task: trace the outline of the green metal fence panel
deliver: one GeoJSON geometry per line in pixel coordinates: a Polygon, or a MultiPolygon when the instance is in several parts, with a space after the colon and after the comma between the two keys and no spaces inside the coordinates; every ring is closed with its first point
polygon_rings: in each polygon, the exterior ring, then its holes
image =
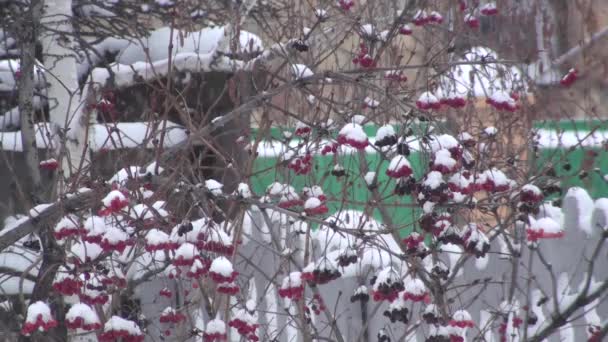
{"type": "MultiPolygon", "coordinates": [[[[395,180],[386,175],[387,161],[382,159],[379,153],[362,153],[342,154],[337,158],[333,155],[313,155],[314,164],[313,171],[307,175],[296,175],[285,167],[279,167],[277,157],[258,157],[255,162],[253,176],[251,180],[252,188],[256,194],[261,195],[271,183],[276,181],[294,186],[298,191],[307,186],[318,185],[322,187],[328,199],[327,203],[330,214],[345,209],[366,210],[373,196],[368,188],[361,170],[361,162],[365,163],[368,170],[376,173],[377,187],[380,196],[394,227],[400,230],[402,235],[407,235],[412,230],[421,212],[418,206],[414,205],[411,196],[398,196],[394,194],[395,180]],[[337,161],[346,170],[346,175],[341,177],[332,176],[331,172],[337,161]]],[[[424,170],[421,152],[412,151],[408,158],[414,171],[414,175],[418,180],[422,177],[424,170]]],[[[365,125],[364,129],[369,137],[374,137],[378,127],[373,125],[365,125]]],[[[274,128],[264,135],[269,135],[275,139],[280,139],[283,133],[280,129],[274,128]]],[[[376,208],[371,213],[373,217],[383,222],[381,215],[376,208]]],[[[415,132],[425,128],[415,127],[415,132]]],[[[395,131],[400,132],[397,126],[395,131]]]]}
{"type": "Polygon", "coordinates": [[[559,120],[555,121],[539,121],[534,124],[534,128],[538,130],[554,132],[558,137],[562,138],[569,134],[572,138],[574,133],[578,140],[587,140],[581,144],[567,144],[552,146],[541,146],[538,156],[533,165],[538,170],[542,170],[550,166],[560,181],[564,190],[576,186],[585,188],[593,198],[608,197],[608,183],[604,177],[608,172],[608,151],[596,138],[593,143],[588,143],[592,135],[600,135],[608,131],[608,122],[593,120],[559,120]]]}

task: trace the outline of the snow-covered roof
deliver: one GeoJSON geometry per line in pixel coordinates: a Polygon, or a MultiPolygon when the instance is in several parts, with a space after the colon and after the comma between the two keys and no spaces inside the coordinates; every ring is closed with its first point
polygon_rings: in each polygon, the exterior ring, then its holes
{"type": "MultiPolygon", "coordinates": [[[[162,130],[162,126],[154,130],[151,123],[143,122],[134,122],[130,123],[102,124],[95,124],[91,126],[91,131],[90,135],[92,138],[89,146],[92,151],[107,150],[141,147],[144,142],[146,142],[146,148],[155,148],[154,139],[159,136],[162,130]]],[[[164,141],[164,147],[169,147],[174,146],[186,140],[188,135],[183,127],[171,122],[167,122],[164,141]]],[[[7,151],[15,151],[19,152],[23,151],[21,136],[21,131],[15,132],[0,132],[0,139],[1,149],[7,151]]],[[[49,148],[53,145],[49,136],[53,135],[49,123],[40,123],[36,125],[36,141],[38,148],[49,148]]]]}
{"type": "MultiPolygon", "coordinates": [[[[174,56],[184,53],[203,54],[207,54],[216,50],[224,36],[225,32],[225,27],[219,26],[217,27],[204,28],[198,31],[189,32],[163,27],[152,31],[150,35],[138,41],[131,41],[125,48],[120,51],[116,57],[116,62],[122,64],[133,64],[137,62],[156,62],[168,59],[169,48],[169,43],[172,42],[173,46],[172,52],[174,56]]],[[[242,52],[260,52],[263,48],[262,41],[258,36],[246,31],[240,31],[239,39],[240,43],[240,48],[242,52]]]]}

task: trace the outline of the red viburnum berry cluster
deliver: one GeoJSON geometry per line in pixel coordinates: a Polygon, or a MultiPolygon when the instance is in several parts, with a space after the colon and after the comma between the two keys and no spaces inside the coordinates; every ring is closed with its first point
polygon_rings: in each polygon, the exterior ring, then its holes
{"type": "Polygon", "coordinates": [[[406,251],[417,251],[419,247],[420,244],[423,243],[424,239],[424,235],[420,234],[416,232],[411,232],[407,237],[402,240],[403,245],[405,245],[406,251]]]}
{"type": "Polygon", "coordinates": [[[345,11],[349,11],[355,5],[354,0],[338,0],[337,3],[340,8],[345,11]]]}
{"type": "Polygon", "coordinates": [[[353,123],[349,123],[344,126],[338,133],[337,142],[342,145],[348,145],[358,150],[362,150],[366,148],[369,144],[367,135],[363,129],[359,124],[353,123]]]}
{"type": "Polygon", "coordinates": [[[172,307],[167,307],[161,314],[159,318],[160,323],[169,323],[176,324],[178,323],[186,320],[186,316],[180,313],[175,311],[172,307]]]}
{"type": "Polygon", "coordinates": [[[299,272],[293,272],[283,279],[282,284],[278,291],[279,296],[283,298],[288,298],[297,301],[301,299],[303,295],[304,291],[304,285],[302,281],[302,274],[299,272]]]}
{"type": "Polygon", "coordinates": [[[440,109],[441,105],[441,101],[431,92],[430,91],[426,91],[421,94],[416,102],[416,105],[419,109],[424,110],[430,110],[434,109],[435,110],[440,109]]]}
{"type": "Polygon", "coordinates": [[[413,31],[409,25],[405,24],[399,28],[399,34],[404,35],[410,35],[414,32],[413,31]]]}
{"type": "Polygon", "coordinates": [[[213,342],[226,341],[227,339],[226,327],[224,322],[216,318],[212,321],[208,322],[204,332],[203,333],[203,342],[213,342]]]}
{"type": "Polygon", "coordinates": [[[474,29],[478,29],[480,26],[480,22],[478,18],[474,15],[469,13],[464,16],[464,20],[466,25],[470,28],[474,29]]]}
{"type": "Polygon", "coordinates": [[[102,201],[104,206],[99,212],[99,216],[107,216],[113,214],[119,213],[121,210],[129,205],[129,202],[124,193],[118,190],[112,190],[102,201]]]}
{"type": "Polygon", "coordinates": [[[326,284],[334,280],[339,278],[341,274],[334,263],[326,258],[321,258],[312,268],[310,264],[301,274],[301,279],[308,282],[311,286],[326,284]]]}
{"type": "Polygon", "coordinates": [[[236,278],[238,276],[238,272],[236,271],[232,271],[229,276],[227,276],[223,274],[212,271],[209,272],[209,277],[214,281],[217,283],[226,283],[233,282],[236,278]]]}
{"type": "Polygon", "coordinates": [[[482,15],[487,16],[494,16],[498,14],[498,9],[495,3],[493,2],[489,2],[491,3],[487,3],[480,8],[480,11],[482,15]]]}
{"type": "Polygon", "coordinates": [[[312,299],[309,304],[309,307],[316,316],[320,315],[322,311],[324,311],[326,308],[324,304],[324,302],[320,294],[316,293],[315,292],[312,299]]]}
{"type": "Polygon", "coordinates": [[[565,87],[570,87],[578,78],[578,71],[573,68],[569,70],[567,74],[563,76],[564,77],[560,80],[560,84],[565,87]]]}
{"type": "Polygon", "coordinates": [[[193,262],[190,268],[186,273],[186,276],[192,279],[199,279],[206,275],[208,272],[211,263],[208,259],[198,256],[197,256],[193,262]]]}
{"type": "Polygon", "coordinates": [[[144,336],[141,330],[136,323],[125,319],[118,316],[113,316],[104,324],[104,332],[99,335],[99,341],[106,341],[140,342],[144,340],[144,336]]]}
{"type": "Polygon", "coordinates": [[[335,142],[330,142],[332,143],[325,144],[321,150],[321,154],[324,155],[330,154],[333,153],[333,154],[337,153],[339,145],[339,144],[335,142]]]}
{"type": "Polygon", "coordinates": [[[445,105],[450,107],[453,108],[460,108],[465,107],[467,102],[465,98],[456,94],[447,94],[449,95],[444,95],[440,100],[441,105],[445,105]]]}
{"type": "Polygon", "coordinates": [[[79,294],[84,283],[77,276],[71,275],[67,275],[62,277],[58,279],[52,284],[53,289],[57,292],[63,295],[69,296],[79,294]]]}
{"type": "Polygon", "coordinates": [[[424,284],[421,279],[415,278],[408,278],[405,282],[405,287],[403,293],[403,299],[408,300],[414,302],[422,302],[429,303],[430,301],[429,293],[426,288],[424,284]]]}
{"type": "Polygon", "coordinates": [[[303,137],[307,136],[312,132],[312,128],[304,123],[302,122],[298,122],[295,129],[294,133],[296,136],[303,137]]]}
{"type": "Polygon", "coordinates": [[[296,175],[304,175],[309,173],[312,169],[312,155],[309,153],[307,153],[303,156],[299,156],[294,158],[288,163],[287,168],[293,170],[296,175]]]}
{"type": "Polygon", "coordinates": [[[400,70],[390,70],[385,72],[384,77],[387,80],[397,82],[406,82],[408,79],[406,75],[400,70]]]}
{"type": "Polygon", "coordinates": [[[417,26],[422,26],[430,24],[439,24],[443,23],[443,16],[439,13],[435,11],[433,11],[429,14],[424,10],[419,10],[414,16],[412,20],[413,24],[417,26]]]}
{"type": "Polygon", "coordinates": [[[380,280],[378,279],[383,272],[387,272],[384,270],[374,279],[372,279],[373,283],[372,297],[374,301],[387,301],[392,302],[398,297],[400,292],[404,290],[404,286],[403,282],[398,278],[396,274],[384,277],[380,280]]]}
{"type": "Polygon", "coordinates": [[[353,64],[358,65],[361,67],[366,69],[373,68],[377,65],[374,59],[370,54],[369,56],[369,50],[365,43],[360,43],[359,48],[359,50],[357,54],[353,60],[352,59],[353,64]]]}
{"type": "Polygon", "coordinates": [[[165,287],[159,293],[159,295],[167,298],[171,298],[172,294],[172,293],[169,289],[165,287]]]}
{"type": "Polygon", "coordinates": [[[532,242],[536,242],[541,239],[552,239],[561,238],[566,234],[560,224],[553,219],[549,217],[545,217],[537,220],[530,218],[531,222],[526,230],[527,236],[528,241],[532,242]]]}
{"type": "Polygon", "coordinates": [[[452,225],[452,219],[449,213],[438,213],[433,212],[433,213],[424,214],[419,221],[421,228],[425,231],[432,234],[436,237],[440,236],[442,232],[452,225]]]}
{"type": "Polygon", "coordinates": [[[405,156],[400,155],[396,155],[390,162],[388,167],[386,173],[389,177],[396,178],[408,177],[412,174],[412,170],[411,165],[405,156]]]}
{"type": "Polygon", "coordinates": [[[57,169],[59,165],[58,161],[56,159],[52,158],[50,159],[44,160],[39,163],[39,167],[44,170],[53,171],[57,169]]]}
{"type": "Polygon", "coordinates": [[[216,241],[210,240],[212,241],[206,241],[201,249],[211,252],[224,255],[232,255],[234,252],[234,247],[232,244],[228,244],[220,241],[216,241]]]}
{"type": "Polygon", "coordinates": [[[259,341],[259,339],[255,333],[259,325],[257,324],[252,324],[248,322],[237,317],[228,322],[229,327],[236,329],[240,335],[245,336],[246,339],[250,341],[259,341]]]}
{"type": "Polygon", "coordinates": [[[452,318],[449,323],[451,327],[452,326],[462,328],[467,328],[467,327],[471,328],[475,326],[475,325],[470,315],[467,311],[463,310],[457,310],[452,316],[452,318]]]}
{"type": "Polygon", "coordinates": [[[58,324],[51,314],[49,306],[43,302],[39,301],[34,303],[29,306],[27,312],[27,316],[21,332],[25,335],[29,335],[33,332],[38,330],[43,331],[47,331],[57,326],[58,324]]]}
{"type": "Polygon", "coordinates": [[[504,91],[500,90],[490,95],[486,100],[486,102],[495,108],[503,111],[514,112],[519,109],[519,105],[517,102],[518,98],[517,94],[513,93],[510,94],[504,91]]]}
{"type": "Polygon", "coordinates": [[[320,199],[316,197],[310,197],[305,201],[304,206],[305,212],[309,215],[322,215],[327,213],[328,212],[328,208],[324,202],[320,199]]]}

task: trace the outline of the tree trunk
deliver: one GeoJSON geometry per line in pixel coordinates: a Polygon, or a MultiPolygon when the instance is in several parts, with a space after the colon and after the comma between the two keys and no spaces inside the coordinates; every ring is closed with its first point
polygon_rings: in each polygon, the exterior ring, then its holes
{"type": "Polygon", "coordinates": [[[27,188],[29,192],[25,197],[32,203],[37,203],[41,201],[41,178],[39,168],[38,148],[36,143],[35,112],[33,103],[35,82],[34,77],[34,69],[36,61],[35,55],[36,45],[42,12],[42,0],[32,0],[28,11],[24,13],[24,18],[22,24],[22,41],[20,61],[18,96],[22,135],[22,142],[24,158],[26,163],[30,184],[27,188]]]}

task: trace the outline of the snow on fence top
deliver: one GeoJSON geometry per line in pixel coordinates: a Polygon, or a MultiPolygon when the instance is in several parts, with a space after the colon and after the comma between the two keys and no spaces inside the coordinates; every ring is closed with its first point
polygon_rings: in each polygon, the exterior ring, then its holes
{"type": "Polygon", "coordinates": [[[602,130],[591,130],[561,131],[550,129],[541,128],[534,131],[534,137],[536,142],[540,148],[558,148],[581,147],[587,147],[592,148],[605,146],[608,141],[608,131],[602,130]]]}

